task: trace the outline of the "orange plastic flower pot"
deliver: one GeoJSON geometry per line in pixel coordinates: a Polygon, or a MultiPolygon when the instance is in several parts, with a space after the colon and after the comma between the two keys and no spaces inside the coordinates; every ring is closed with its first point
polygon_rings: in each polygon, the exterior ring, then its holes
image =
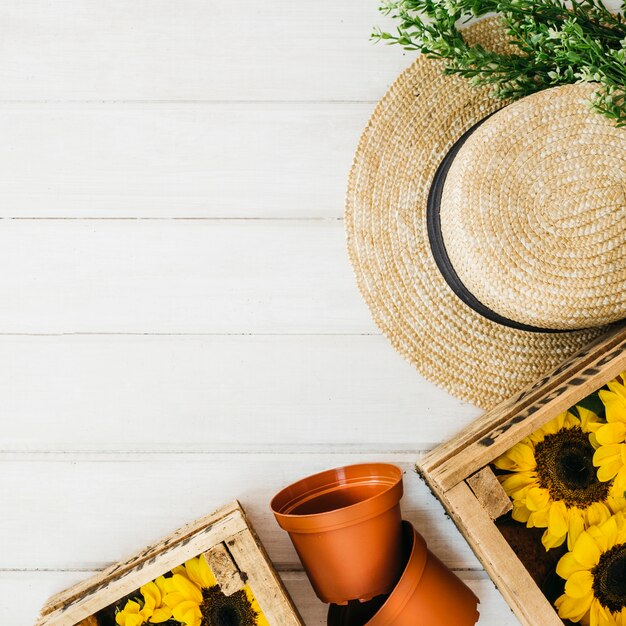
{"type": "Polygon", "coordinates": [[[479,618],[477,607],[478,600],[471,590],[429,551],[424,540],[409,522],[404,521],[403,526],[405,553],[405,569],[397,585],[390,594],[363,604],[351,603],[346,606],[330,605],[327,622],[327,626],[413,626],[417,624],[425,626],[473,626],[479,618]]]}
{"type": "Polygon", "coordinates": [[[404,521],[403,526],[405,544],[410,553],[407,565],[398,583],[378,612],[367,622],[365,626],[414,626],[420,624],[431,626],[474,626],[478,620],[479,614],[477,609],[478,599],[470,589],[447,567],[427,549],[425,541],[409,522],[404,521]]]}
{"type": "Polygon", "coordinates": [[[390,592],[401,575],[403,564],[401,515],[399,502],[403,494],[402,471],[391,464],[362,464],[333,469],[305,478],[283,489],[272,499],[271,506],[279,525],[288,532],[316,594],[324,602],[344,605],[350,600],[366,601],[375,596],[390,592]]]}

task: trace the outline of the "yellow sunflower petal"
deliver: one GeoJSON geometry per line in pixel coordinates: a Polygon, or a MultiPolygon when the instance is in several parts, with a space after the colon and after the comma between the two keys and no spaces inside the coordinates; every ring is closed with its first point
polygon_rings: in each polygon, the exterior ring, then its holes
{"type": "Polygon", "coordinates": [[[562,556],[557,564],[556,571],[560,577],[566,580],[574,573],[585,570],[586,568],[576,560],[572,552],[569,552],[562,556]]]}
{"type": "Polygon", "coordinates": [[[608,423],[602,426],[597,430],[596,435],[597,440],[600,445],[607,445],[611,444],[622,443],[626,436],[626,422],[614,422],[612,423],[608,423]]]}
{"type": "Polygon", "coordinates": [[[549,506],[550,500],[549,490],[539,487],[535,487],[528,490],[526,494],[526,499],[525,506],[531,511],[541,511],[545,509],[549,506]]]}
{"type": "Polygon", "coordinates": [[[144,622],[144,618],[140,613],[141,607],[139,603],[129,599],[122,610],[116,614],[116,623],[120,626],[136,626],[144,622]]]}
{"type": "Polygon", "coordinates": [[[175,592],[169,592],[164,596],[163,601],[166,606],[170,608],[173,608],[178,605],[187,600],[183,595],[179,593],[174,591],[175,592]]]}
{"type": "Polygon", "coordinates": [[[618,537],[618,530],[617,519],[615,516],[611,516],[610,518],[601,525],[601,532],[605,538],[605,542],[604,551],[610,550],[612,548],[616,545],[618,537]]]}
{"type": "Polygon", "coordinates": [[[547,528],[542,537],[542,543],[547,551],[555,548],[560,546],[564,543],[566,538],[566,534],[559,535],[552,533],[547,528]]]}
{"type": "Polygon", "coordinates": [[[533,450],[526,442],[521,442],[516,444],[506,453],[493,462],[500,469],[518,471],[527,471],[535,469],[536,465],[533,450]]]}
{"type": "Polygon", "coordinates": [[[156,607],[160,606],[162,599],[160,590],[154,582],[150,582],[141,587],[140,590],[145,602],[142,612],[147,616],[151,615],[156,607]]]}
{"type": "Polygon", "coordinates": [[[173,616],[176,621],[180,622],[186,626],[200,626],[202,618],[202,615],[198,604],[191,601],[187,601],[180,604],[173,609],[173,616]]]}
{"type": "Polygon", "coordinates": [[[559,616],[564,619],[568,619],[574,622],[579,622],[585,615],[588,612],[593,600],[585,598],[582,599],[572,598],[566,595],[562,595],[555,603],[559,616]]]}
{"type": "Polygon", "coordinates": [[[520,497],[516,495],[525,488],[537,483],[537,476],[532,472],[520,472],[518,473],[509,474],[501,478],[501,483],[503,488],[508,495],[513,498],[520,497]]]}
{"type": "Polygon", "coordinates": [[[572,574],[567,580],[565,586],[565,592],[568,596],[579,599],[584,598],[593,592],[593,576],[589,570],[583,570],[572,574]]]}
{"type": "Polygon", "coordinates": [[[572,552],[577,561],[587,569],[592,569],[598,562],[600,558],[600,550],[596,542],[586,530],[579,537],[572,552]]]}
{"type": "Polygon", "coordinates": [[[172,616],[172,610],[168,607],[162,607],[155,610],[153,614],[149,619],[150,623],[160,623],[168,621],[172,616]]]}
{"type": "Polygon", "coordinates": [[[161,598],[165,597],[164,596],[167,592],[167,585],[166,580],[164,576],[160,576],[154,581],[161,594],[161,598]]]}
{"type": "MultiPolygon", "coordinates": [[[[607,384],[609,388],[610,392],[614,393],[619,397],[626,402],[626,388],[624,385],[624,373],[618,377],[607,384]]],[[[607,392],[603,390],[603,394],[607,392]]]]}
{"type": "Polygon", "coordinates": [[[598,449],[594,452],[593,461],[595,466],[598,466],[604,462],[613,460],[615,458],[621,457],[621,444],[605,444],[598,449]]]}
{"type": "Polygon", "coordinates": [[[620,497],[626,497],[626,462],[623,467],[619,470],[615,477],[612,491],[620,497]]]}
{"type": "Polygon", "coordinates": [[[131,614],[138,614],[140,611],[141,607],[139,603],[135,601],[131,600],[128,600],[123,610],[128,613],[131,614]]]}
{"type": "Polygon", "coordinates": [[[618,387],[613,383],[609,383],[609,387],[613,389],[610,391],[602,390],[599,392],[599,396],[605,407],[607,422],[622,422],[626,421],[626,400],[618,391],[618,387]]]}
{"type": "Polygon", "coordinates": [[[597,624],[597,626],[616,626],[616,622],[614,621],[610,612],[597,601],[592,604],[590,617],[591,617],[590,624],[597,624]]]}
{"type": "Polygon", "coordinates": [[[607,482],[615,478],[619,471],[624,467],[624,463],[622,461],[620,457],[618,457],[610,461],[603,462],[599,467],[597,471],[597,475],[598,479],[602,482],[607,482]]]}
{"type": "Polygon", "coordinates": [[[547,507],[541,511],[534,512],[530,513],[527,524],[527,527],[532,528],[547,528],[549,524],[549,512],[551,508],[547,507]]]}
{"type": "Polygon", "coordinates": [[[562,413],[542,427],[541,431],[544,435],[555,434],[562,429],[565,419],[566,413],[562,413]]]}
{"type": "Polygon", "coordinates": [[[142,626],[145,622],[144,617],[139,614],[126,614],[122,622],[117,621],[118,617],[123,613],[119,613],[116,617],[116,622],[122,626],[142,626]]]}
{"type": "Polygon", "coordinates": [[[186,577],[176,573],[171,579],[174,589],[183,596],[185,600],[190,600],[200,604],[203,598],[202,593],[199,587],[186,577]]]}
{"type": "Polygon", "coordinates": [[[549,533],[555,536],[561,536],[565,537],[568,531],[568,522],[569,514],[566,506],[562,501],[552,502],[550,507],[548,525],[549,533]]]}
{"type": "Polygon", "coordinates": [[[568,543],[568,550],[572,550],[576,541],[585,528],[585,517],[581,511],[577,509],[570,510],[569,518],[567,539],[568,543]]]}
{"type": "Polygon", "coordinates": [[[513,505],[512,518],[515,520],[523,523],[527,523],[531,514],[531,512],[522,504],[515,501],[513,505]]]}
{"type": "Polygon", "coordinates": [[[584,407],[580,406],[576,406],[576,410],[580,416],[580,420],[582,429],[586,432],[597,429],[601,424],[598,416],[592,411],[584,407]]]}
{"type": "Polygon", "coordinates": [[[205,557],[201,555],[201,556],[191,559],[184,564],[190,579],[201,588],[209,588],[217,584],[215,577],[212,572],[205,557]]]}
{"type": "Polygon", "coordinates": [[[611,513],[606,505],[601,502],[595,502],[587,508],[586,513],[587,525],[589,526],[602,524],[610,518],[611,513]]]}
{"type": "Polygon", "coordinates": [[[563,428],[569,428],[580,427],[582,423],[582,420],[580,420],[569,411],[564,415],[563,428]]]}
{"type": "Polygon", "coordinates": [[[626,509],[626,500],[623,496],[623,492],[619,496],[619,492],[615,490],[615,483],[611,487],[610,493],[605,502],[613,514],[617,513],[625,509],[626,509]]]}
{"type": "Polygon", "coordinates": [[[172,574],[179,574],[183,576],[187,576],[187,572],[185,567],[183,566],[185,565],[180,565],[178,566],[177,566],[171,570],[172,574]]]}
{"type": "Polygon", "coordinates": [[[203,587],[208,588],[216,585],[217,581],[208,563],[207,559],[202,555],[199,559],[199,568],[201,576],[201,579],[203,583],[203,587]]]}

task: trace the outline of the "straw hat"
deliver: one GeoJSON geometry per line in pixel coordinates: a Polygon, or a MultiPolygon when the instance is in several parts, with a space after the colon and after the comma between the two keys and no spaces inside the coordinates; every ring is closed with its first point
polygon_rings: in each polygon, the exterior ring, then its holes
{"type": "MultiPolygon", "coordinates": [[[[528,385],[607,329],[607,325],[626,318],[626,130],[615,128],[609,120],[589,110],[588,101],[593,85],[567,85],[535,94],[505,107],[484,89],[472,89],[463,78],[443,75],[441,62],[420,56],[397,80],[377,107],[359,143],[349,180],[346,221],[349,254],[362,293],[377,324],[398,350],[426,377],[461,398],[487,408],[528,385]]],[[[466,29],[467,38],[494,50],[506,50],[507,38],[497,18],[486,19],[466,29]]]]}

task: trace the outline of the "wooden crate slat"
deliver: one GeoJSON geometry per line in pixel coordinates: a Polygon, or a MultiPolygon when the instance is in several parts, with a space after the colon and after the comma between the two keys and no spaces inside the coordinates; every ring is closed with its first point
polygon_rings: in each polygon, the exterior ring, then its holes
{"type": "Polygon", "coordinates": [[[442,502],[508,603],[524,626],[563,626],[563,623],[505,539],[498,531],[491,518],[474,495],[467,484],[463,482],[457,485],[442,496],[442,502]]]}
{"type": "Polygon", "coordinates": [[[501,516],[512,510],[512,502],[500,484],[491,467],[487,466],[471,476],[466,481],[474,494],[482,506],[492,519],[496,519],[501,516]]]}
{"type": "Polygon", "coordinates": [[[266,554],[248,526],[246,517],[238,502],[234,502],[215,513],[187,525],[163,540],[146,548],[132,557],[53,597],[45,605],[35,626],[90,626],[94,614],[189,559],[199,555],[207,555],[211,565],[215,566],[217,580],[226,587],[225,592],[233,593],[248,583],[259,600],[263,599],[263,608],[267,615],[276,615],[272,623],[294,626],[301,626],[302,622],[295,611],[279,577],[275,574],[266,554]],[[230,546],[244,544],[245,559],[233,553],[230,546]]]}
{"type": "Polygon", "coordinates": [[[76,598],[84,596],[104,586],[115,578],[134,570],[141,570],[143,564],[149,561],[162,552],[173,548],[189,539],[204,528],[209,534],[215,531],[228,533],[228,528],[235,528],[239,531],[239,526],[231,526],[239,519],[245,528],[245,523],[239,503],[233,502],[214,513],[194,521],[180,528],[167,538],[149,546],[140,552],[119,563],[115,563],[98,574],[50,598],[41,611],[42,617],[69,603],[76,598]]]}
{"type": "Polygon", "coordinates": [[[229,596],[243,588],[246,584],[237,565],[233,560],[231,555],[224,543],[219,543],[208,551],[204,555],[214,576],[222,591],[225,595],[229,596]]]}
{"type": "Polygon", "coordinates": [[[229,551],[233,556],[242,573],[244,580],[254,571],[255,579],[254,592],[261,608],[272,626],[302,626],[302,622],[297,609],[286,592],[276,572],[268,565],[269,561],[262,544],[252,529],[247,529],[226,542],[229,551]],[[257,549],[267,558],[261,563],[252,556],[257,549]]]}
{"type": "Polygon", "coordinates": [[[563,622],[494,522],[511,509],[511,501],[501,487],[490,465],[493,460],[549,421],[604,385],[626,370],[626,327],[622,324],[566,361],[554,371],[520,393],[489,411],[454,438],[426,455],[418,464],[418,471],[441,501],[508,603],[524,626],[562,626],[563,622]]]}
{"type": "Polygon", "coordinates": [[[445,491],[464,480],[507,450],[515,443],[536,430],[552,418],[609,381],[626,368],[626,328],[620,327],[604,338],[592,344],[567,361],[553,372],[510,400],[504,402],[482,416],[456,437],[426,455],[419,465],[420,473],[429,475],[429,480],[445,491]]]}

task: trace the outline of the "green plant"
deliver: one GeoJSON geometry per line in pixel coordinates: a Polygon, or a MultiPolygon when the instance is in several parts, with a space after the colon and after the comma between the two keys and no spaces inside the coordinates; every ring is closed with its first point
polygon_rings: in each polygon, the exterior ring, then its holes
{"type": "Polygon", "coordinates": [[[473,85],[491,85],[495,96],[502,99],[516,99],[546,88],[566,83],[595,82],[599,84],[591,104],[595,110],[613,120],[619,126],[626,126],[626,24],[622,13],[613,13],[599,0],[579,0],[569,3],[557,0],[382,0],[381,11],[400,21],[395,34],[378,30],[373,33],[374,39],[400,45],[409,50],[418,50],[431,57],[444,59],[446,72],[466,77],[473,85]],[[501,13],[514,51],[508,54],[493,52],[479,45],[468,45],[458,27],[472,18],[493,13],[501,13]]]}

